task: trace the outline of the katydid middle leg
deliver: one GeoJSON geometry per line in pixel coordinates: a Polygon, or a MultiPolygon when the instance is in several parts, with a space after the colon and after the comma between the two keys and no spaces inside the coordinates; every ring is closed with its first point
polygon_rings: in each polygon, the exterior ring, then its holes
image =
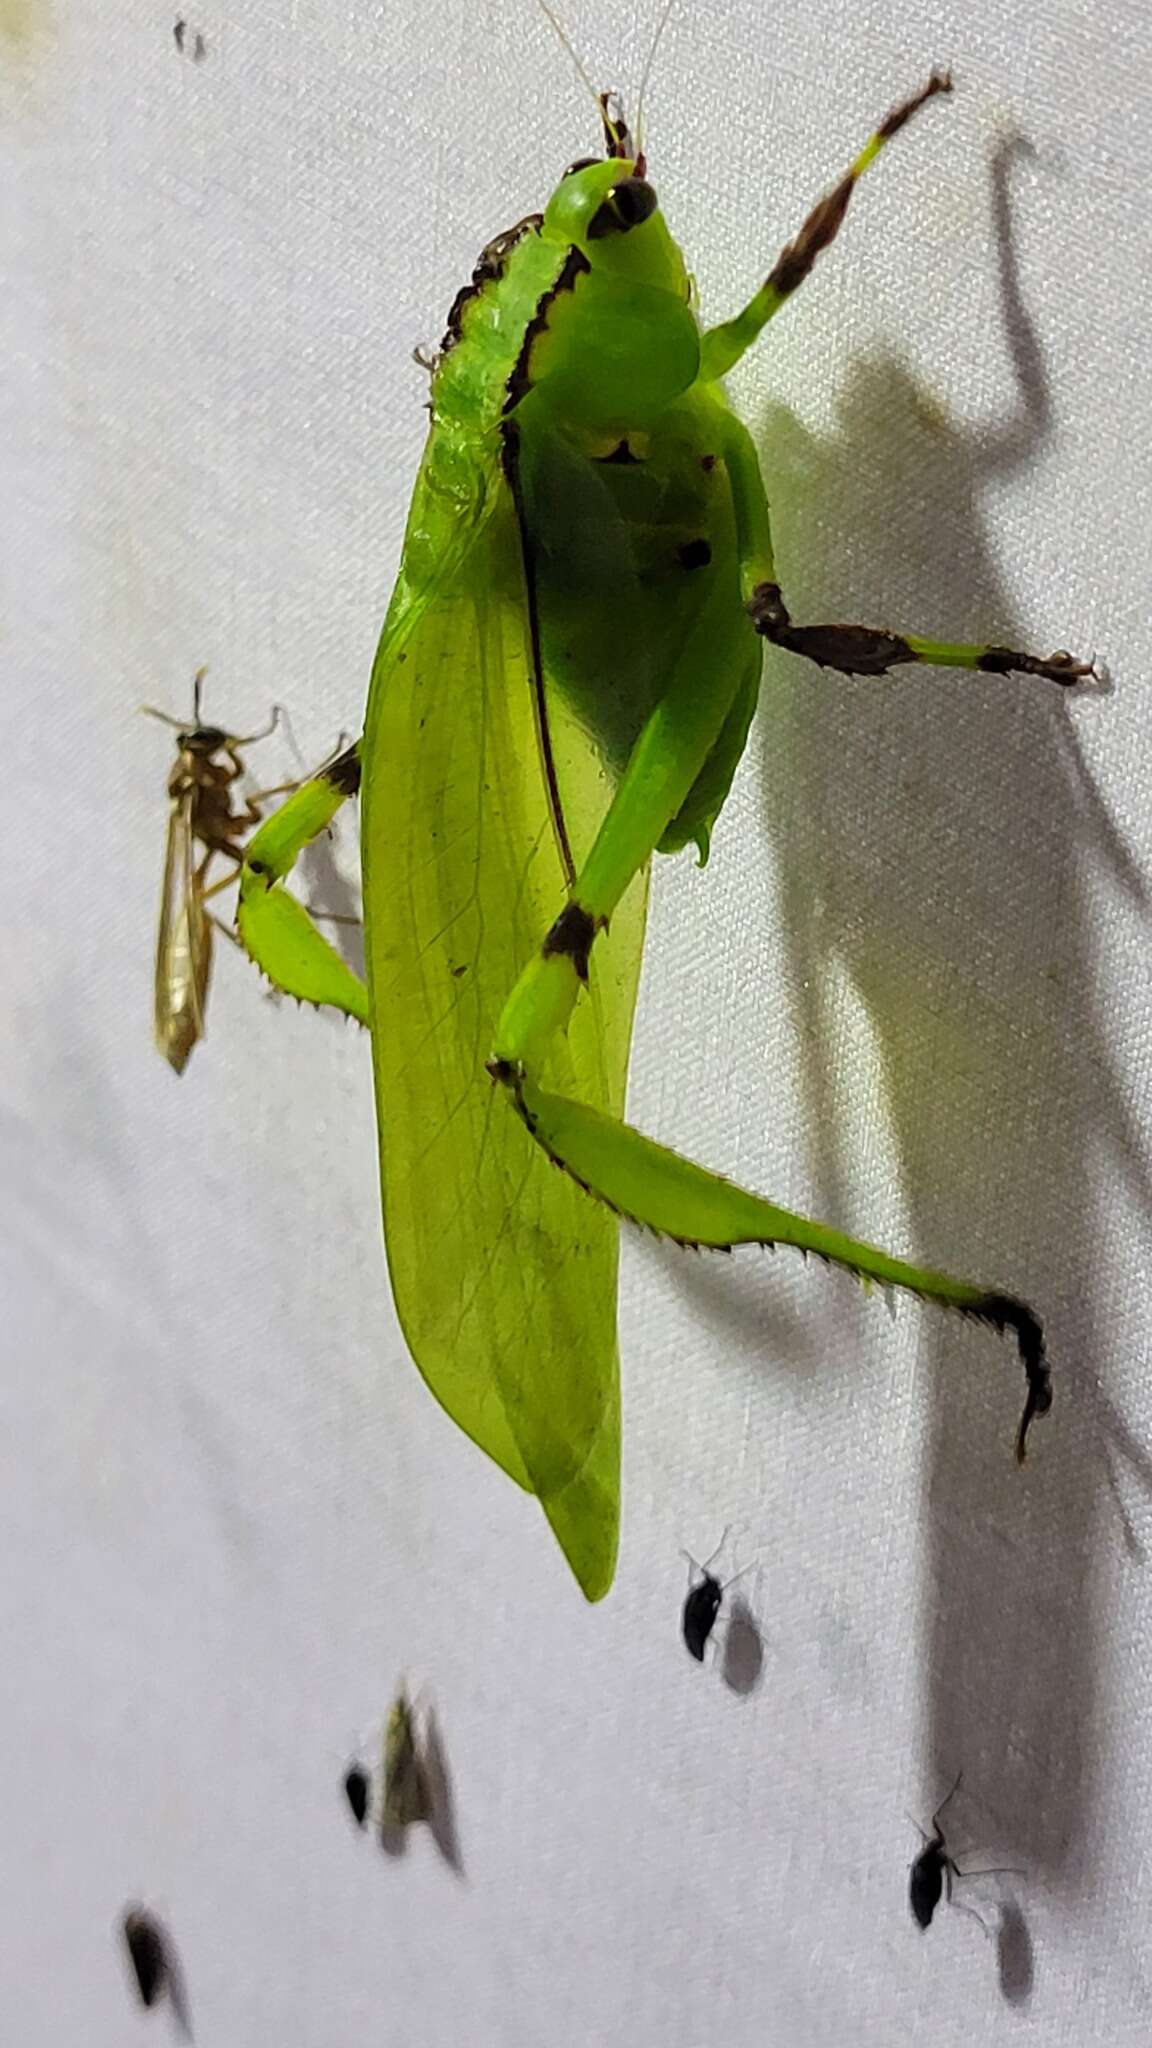
{"type": "Polygon", "coordinates": [[[757,632],[773,644],[845,674],[878,678],[907,663],[970,669],[1000,675],[1020,674],[1068,685],[1095,673],[1093,663],[1080,661],[1064,650],[1044,658],[990,644],[936,641],[853,624],[793,625],[777,579],[766,497],[754,445],[746,429],[732,414],[725,414],[718,446],[731,485],[739,529],[741,588],[747,612],[757,632]]]}

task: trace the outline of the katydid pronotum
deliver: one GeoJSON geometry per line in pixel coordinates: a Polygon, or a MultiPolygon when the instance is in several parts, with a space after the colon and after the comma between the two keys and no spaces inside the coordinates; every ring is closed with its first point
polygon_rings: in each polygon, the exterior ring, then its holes
{"type": "Polygon", "coordinates": [[[843,673],[877,677],[922,662],[1070,684],[1092,671],[1081,661],[843,625],[794,625],[776,575],[765,492],[752,439],[730,410],[720,383],[796,290],[840,228],[858,179],[908,120],[952,83],[936,73],[887,117],[736,317],[701,331],[690,277],[649,182],[645,157],[607,95],[599,97],[606,156],[573,164],[545,207],[490,243],[454,305],[432,373],[429,435],[372,678],[363,740],[287,803],[250,841],[241,874],[239,927],[243,943],[274,984],[299,997],[338,1005],[371,1023],[386,1245],[397,1311],[419,1370],[458,1424],[541,1503],[586,1595],[599,1598],[612,1579],[619,1518],[619,1406],[615,1300],[619,1217],[695,1247],[784,1244],[1013,1333],[1027,1377],[1016,1455],[1052,1399],[1042,1329],[1030,1307],[1006,1293],[922,1268],[770,1203],[656,1144],[621,1120],[651,854],[695,844],[702,865],[756,708],[764,641],[843,673]],[[282,885],[301,850],[360,782],[367,987],[358,984],[282,885]]]}

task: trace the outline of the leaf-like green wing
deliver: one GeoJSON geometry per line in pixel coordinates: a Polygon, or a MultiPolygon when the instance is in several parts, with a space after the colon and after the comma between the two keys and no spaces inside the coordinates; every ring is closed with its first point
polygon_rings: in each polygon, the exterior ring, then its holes
{"type": "MultiPolygon", "coordinates": [[[[618,1221],[546,1161],[485,1071],[503,1000],[563,903],[567,881],[542,762],[534,697],[531,636],[516,516],[494,436],[481,451],[463,522],[426,457],[410,517],[404,569],[374,669],[363,752],[362,863],[386,1246],[396,1306],[412,1353],[431,1390],[466,1433],[541,1502],[585,1595],[599,1598],[611,1583],[618,1535],[619,1403],[616,1328],[618,1221]]],[[[596,949],[592,986],[548,1071],[551,1086],[618,1115],[622,1110],[646,900],[639,884],[596,949]]],[[[578,861],[609,800],[608,779],[596,751],[560,703],[550,705],[566,835],[578,861]]]]}

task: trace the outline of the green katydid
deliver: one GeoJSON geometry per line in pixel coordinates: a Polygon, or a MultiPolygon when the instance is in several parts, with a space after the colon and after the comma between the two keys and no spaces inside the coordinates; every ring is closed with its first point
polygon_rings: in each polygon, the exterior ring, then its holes
{"type": "Polygon", "coordinates": [[[386,1244],[396,1306],[411,1351],[430,1388],[465,1431],[541,1503],[585,1594],[597,1599],[612,1582],[618,1525],[619,1405],[615,1318],[618,1217],[698,1247],[787,1244],[1014,1334],[1027,1377],[1016,1452],[1052,1399],[1041,1324],[1010,1295],[919,1267],[771,1204],[654,1143],[621,1120],[651,854],[695,844],[702,865],[757,704],[763,640],[848,674],[874,676],[916,662],[1074,682],[1091,664],[847,625],[793,625],[776,578],[765,493],[752,440],[730,410],[720,384],[838,233],[858,178],[917,110],[951,84],[936,74],[889,115],[736,317],[701,332],[689,276],[622,117],[601,95],[606,157],[572,165],[546,207],[488,245],[454,304],[432,375],[431,422],[398,577],[375,660],[363,740],[285,804],[248,845],[237,916],[243,944],[276,985],[302,998],[336,1004],[371,1023],[386,1244]],[[299,853],[360,782],[367,988],[355,980],[283,885],[299,853]]]}

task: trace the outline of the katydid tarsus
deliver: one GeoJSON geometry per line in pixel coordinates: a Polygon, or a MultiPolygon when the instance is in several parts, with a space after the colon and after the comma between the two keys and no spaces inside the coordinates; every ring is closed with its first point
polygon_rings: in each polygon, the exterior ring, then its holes
{"type": "Polygon", "coordinates": [[[1027,1379],[1016,1454],[1052,1398],[1041,1323],[1009,1294],[916,1266],[772,1204],[654,1143],[621,1120],[650,855],[695,844],[701,863],[747,737],[759,690],[763,640],[843,673],[878,677],[905,664],[928,663],[1068,685],[1091,670],[1077,660],[846,625],[794,625],[780,589],[758,456],[718,381],[741,359],[839,231],[858,179],[918,108],[952,87],[937,73],[886,119],[736,317],[701,332],[687,270],[623,119],[602,99],[606,157],[573,164],[543,211],[487,245],[470,285],[458,294],[432,375],[431,423],[398,577],[374,665],[363,741],[285,805],[252,839],[242,871],[239,922],[245,946],[278,987],[351,1010],[371,1022],[386,1242],[396,1306],[414,1357],[433,1391],[467,1432],[541,1502],[586,1593],[597,1598],[612,1580],[618,1511],[619,1404],[614,1316],[618,1217],[697,1247],[789,1244],[882,1285],[902,1288],[1015,1335],[1027,1379]],[[361,777],[367,988],[357,985],[282,885],[300,851],[361,777]]]}

